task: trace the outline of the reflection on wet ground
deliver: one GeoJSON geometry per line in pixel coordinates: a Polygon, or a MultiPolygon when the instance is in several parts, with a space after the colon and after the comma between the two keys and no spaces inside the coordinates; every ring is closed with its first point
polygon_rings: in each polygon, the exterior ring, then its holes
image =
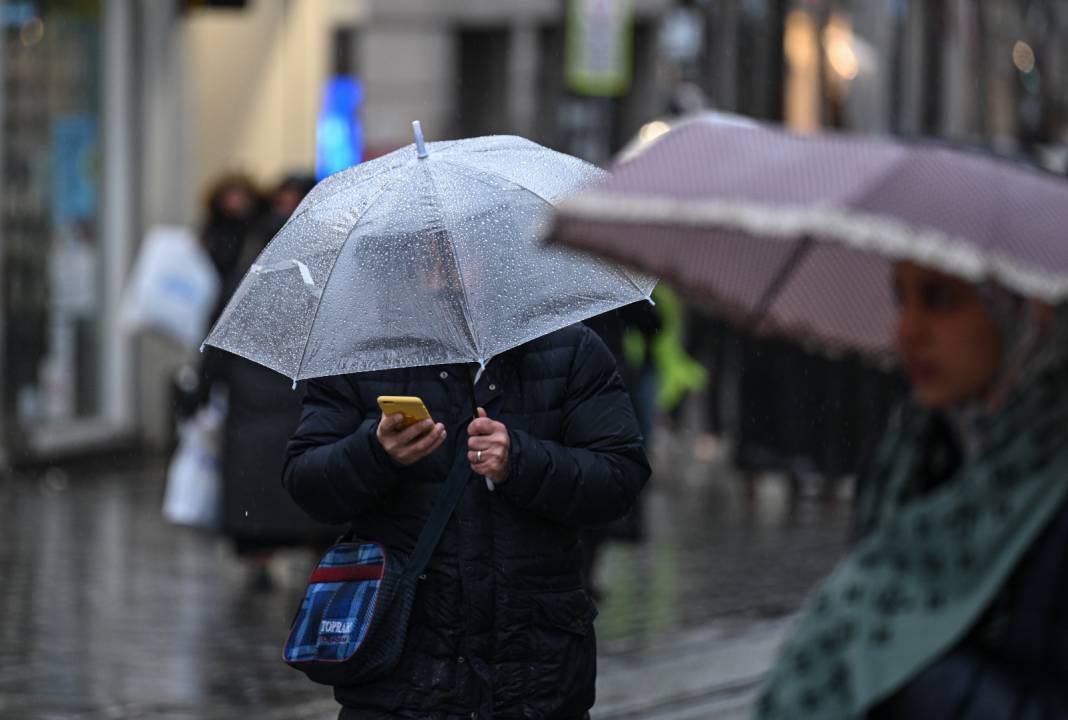
{"type": "Polygon", "coordinates": [[[219,541],[192,531],[166,526],[159,514],[162,485],[159,465],[148,465],[138,470],[119,473],[72,474],[69,478],[53,473],[39,482],[16,482],[2,493],[5,521],[0,552],[4,586],[0,601],[0,716],[7,718],[174,718],[235,717],[236,708],[269,709],[324,695],[280,662],[279,651],[296,600],[285,593],[263,595],[247,592],[242,572],[219,541]]]}
{"type": "Polygon", "coordinates": [[[602,649],[608,652],[637,651],[664,633],[694,627],[713,619],[779,617],[796,611],[810,586],[830,569],[844,548],[849,519],[848,487],[830,499],[793,495],[782,478],[768,477],[760,479],[751,493],[722,462],[704,463],[693,461],[684,443],[667,442],[656,447],[657,468],[645,499],[646,540],[638,544],[614,544],[605,553],[598,577],[605,590],[598,627],[602,649]],[[687,459],[673,469],[667,458],[687,459]]]}
{"type": "MultiPolygon", "coordinates": [[[[328,688],[314,685],[280,661],[280,650],[312,555],[290,555],[285,580],[274,592],[255,592],[225,543],[211,536],[167,525],[161,518],[162,465],[149,462],[129,470],[51,472],[0,483],[0,505],[5,513],[0,539],[0,717],[16,720],[31,718],[233,718],[330,718],[336,711],[328,688]]],[[[647,498],[647,540],[639,545],[609,545],[599,572],[605,593],[598,625],[604,654],[640,655],[642,648],[674,631],[697,627],[716,618],[778,617],[794,611],[812,582],[828,570],[842,546],[849,506],[846,500],[790,502],[774,479],[764,482],[750,501],[720,464],[694,462],[686,444],[667,440],[657,450],[659,470],[647,498]]]]}

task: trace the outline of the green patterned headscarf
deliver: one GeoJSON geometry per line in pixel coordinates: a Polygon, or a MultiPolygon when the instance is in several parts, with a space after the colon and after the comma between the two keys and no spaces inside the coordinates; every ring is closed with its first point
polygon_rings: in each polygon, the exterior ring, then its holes
{"type": "Polygon", "coordinates": [[[1068,365],[1057,361],[1015,385],[998,409],[986,419],[981,451],[966,459],[947,481],[923,493],[916,485],[938,444],[938,417],[915,406],[902,412],[884,440],[866,493],[858,498],[859,526],[865,530],[862,538],[808,602],[794,631],[766,681],[754,715],[762,720],[785,718],[861,718],[966,635],[993,601],[1034,540],[1064,503],[1068,486],[1068,365]]]}

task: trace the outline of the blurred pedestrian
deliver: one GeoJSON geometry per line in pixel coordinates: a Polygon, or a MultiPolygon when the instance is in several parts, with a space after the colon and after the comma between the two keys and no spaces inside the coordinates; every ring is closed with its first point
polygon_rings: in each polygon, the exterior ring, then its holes
{"type": "Polygon", "coordinates": [[[230,288],[223,287],[228,299],[255,259],[267,244],[289,219],[300,203],[315,184],[315,179],[311,175],[291,174],[281,180],[267,198],[264,212],[254,218],[236,259],[236,272],[231,272],[231,278],[235,280],[230,288]]]}
{"type": "Polygon", "coordinates": [[[1068,717],[1068,525],[1068,447],[1063,440],[1068,421],[1068,325],[1064,309],[1025,299],[990,282],[974,285],[910,263],[899,263],[893,272],[897,301],[897,351],[909,378],[912,397],[895,420],[857,494],[855,543],[848,555],[812,599],[768,679],[757,709],[759,718],[1059,718],[1068,717]]]}
{"type": "Polygon", "coordinates": [[[215,265],[221,280],[225,282],[233,273],[248,232],[263,212],[263,199],[259,190],[249,177],[240,173],[222,175],[211,186],[207,194],[204,222],[200,233],[201,241],[215,265]]]}
{"type": "MultiPolygon", "coordinates": [[[[262,214],[264,200],[255,183],[245,174],[235,172],[221,175],[211,183],[204,197],[203,220],[197,235],[201,245],[207,253],[218,277],[220,292],[209,315],[208,326],[214,324],[234,289],[233,280],[238,259],[253,224],[262,214]]],[[[212,371],[213,352],[209,351],[201,360],[199,367],[194,363],[180,367],[172,380],[171,394],[176,423],[190,417],[209,401],[211,379],[203,376],[205,370],[212,371]]]]}
{"type": "Polygon", "coordinates": [[[307,512],[323,521],[351,523],[361,538],[397,548],[411,547],[430,513],[430,507],[455,458],[468,462],[472,476],[417,589],[404,651],[397,666],[382,680],[335,689],[343,720],[518,717],[582,720],[594,702],[596,659],[593,620],[597,611],[582,586],[580,529],[622,517],[632,506],[649,472],[634,411],[609,352],[594,332],[580,324],[544,336],[492,358],[473,389],[485,406],[472,421],[469,366],[444,365],[335,376],[308,381],[302,420],[289,446],[285,477],[289,490],[307,512]],[[380,416],[375,398],[395,394],[420,396],[433,417],[402,430],[401,415],[380,416]]]}
{"type": "MultiPolygon", "coordinates": [[[[656,409],[656,375],[651,356],[652,341],[660,327],[659,316],[654,306],[644,300],[586,320],[584,324],[593,329],[604,342],[615,360],[617,369],[628,391],[647,453],[649,452],[656,409]],[[635,348],[631,353],[625,352],[628,344],[635,348]],[[627,343],[628,337],[633,337],[637,340],[627,343]]],[[[603,592],[596,582],[597,565],[605,542],[612,540],[635,542],[643,538],[643,493],[626,515],[608,524],[583,528],[581,535],[583,561],[582,574],[586,590],[594,599],[601,600],[603,592]]]]}
{"type": "Polygon", "coordinates": [[[733,447],[731,458],[748,500],[755,500],[757,478],[766,473],[780,474],[789,486],[791,500],[800,499],[805,477],[817,476],[824,499],[833,499],[842,480],[854,478],[862,464],[864,455],[881,436],[893,407],[902,398],[900,375],[870,366],[851,353],[830,357],[779,339],[758,336],[693,307],[689,314],[688,347],[708,367],[713,380],[704,399],[704,442],[718,442],[729,436],[733,447]]]}
{"type": "MultiPolygon", "coordinates": [[[[645,301],[634,303],[586,321],[605,341],[616,360],[619,371],[631,398],[647,452],[651,452],[655,422],[660,411],[671,411],[689,393],[698,391],[704,386],[707,377],[704,369],[690,357],[683,345],[683,305],[671,289],[661,283],[653,293],[656,305],[645,301]]],[[[601,598],[603,591],[596,582],[597,566],[605,544],[610,541],[637,542],[644,540],[644,493],[630,512],[615,522],[602,526],[586,528],[583,532],[584,576],[587,589],[594,597],[601,598]]]]}
{"type": "MultiPolygon", "coordinates": [[[[251,587],[267,591],[277,582],[269,567],[277,550],[290,547],[308,547],[320,551],[341,533],[338,529],[312,522],[287,495],[281,481],[285,446],[300,417],[301,397],[285,376],[243,358],[208,347],[202,357],[201,386],[204,391],[212,387],[225,390],[226,412],[222,443],[222,531],[232,542],[236,553],[248,566],[251,587]]],[[[306,176],[293,175],[284,179],[268,197],[266,212],[251,217],[250,210],[260,204],[251,193],[251,183],[232,178],[222,181],[212,196],[211,218],[205,228],[205,241],[227,273],[222,280],[220,312],[262,250],[283,225],[315,182],[306,176]]]]}

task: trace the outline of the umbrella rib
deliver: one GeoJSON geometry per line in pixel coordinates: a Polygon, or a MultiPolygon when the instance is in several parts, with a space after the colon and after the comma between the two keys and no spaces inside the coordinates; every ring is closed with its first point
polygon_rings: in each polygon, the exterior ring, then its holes
{"type": "MultiPolygon", "coordinates": [[[[521,136],[504,134],[506,135],[502,135],[482,136],[485,137],[490,137],[523,140],[528,145],[520,146],[511,146],[506,149],[509,154],[513,154],[519,152],[530,152],[539,153],[547,151],[554,152],[549,148],[539,145],[521,136]]],[[[481,148],[463,148],[465,155],[483,154],[497,152],[502,152],[502,147],[483,147],[481,148]]],[[[450,141],[454,144],[461,141],[450,141]]],[[[441,151],[437,152],[440,158],[441,151]]]]}
{"type": "MultiPolygon", "coordinates": [[[[646,300],[652,302],[652,288],[647,292],[640,286],[625,267],[618,263],[606,263],[612,272],[618,275],[622,275],[631,286],[640,293],[645,296],[646,300]]],[[[656,282],[656,277],[646,274],[646,277],[651,277],[654,281],[654,289],[656,282]]]]}
{"type": "MultiPolygon", "coordinates": [[[[480,363],[485,359],[482,355],[482,351],[475,333],[467,290],[456,252],[455,244],[453,244],[451,254],[456,274],[459,281],[460,289],[463,300],[463,311],[468,337],[477,355],[480,363]]],[[[445,225],[445,214],[438,202],[438,188],[432,173],[426,170],[427,178],[432,188],[431,199],[441,218],[443,229],[445,225]]],[[[455,167],[455,163],[447,163],[455,167]]]]}
{"type": "Polygon", "coordinates": [[[365,207],[356,217],[346,233],[345,237],[323,283],[323,293],[320,297],[315,309],[311,322],[308,327],[308,332],[296,370],[296,374],[293,378],[294,382],[299,379],[310,340],[325,294],[328,285],[339,260],[342,251],[351,235],[352,231],[363,217],[385,193],[389,189],[401,178],[398,177],[384,183],[375,196],[370,199],[365,207]]]}
{"type": "Polygon", "coordinates": [[[754,326],[766,315],[797,267],[809,252],[813,244],[812,236],[804,235],[779,268],[750,314],[748,323],[754,326]]]}
{"type": "MultiPolygon", "coordinates": [[[[275,235],[278,235],[292,223],[301,217],[312,209],[310,204],[297,212],[290,216],[290,217],[275,235]]],[[[364,183],[385,174],[398,169],[404,164],[412,162],[408,159],[407,163],[389,166],[382,170],[360,180],[360,183],[364,183]]],[[[320,198],[315,198],[315,205],[318,205],[350,188],[344,187],[340,187],[320,198]]],[[[387,187],[391,183],[387,183],[383,190],[387,187]]]]}
{"type": "Polygon", "coordinates": [[[482,168],[475,168],[458,162],[454,162],[447,159],[442,159],[438,162],[443,162],[457,168],[467,176],[476,179],[480,179],[473,173],[482,173],[497,177],[537,197],[551,206],[555,208],[555,203],[542,195],[516,181],[516,180],[496,171],[482,168]]]}
{"type": "MultiPolygon", "coordinates": [[[[481,168],[475,168],[459,163],[442,160],[457,169],[460,173],[473,180],[485,183],[477,174],[482,173],[495,176],[507,182],[532,195],[548,205],[551,211],[557,207],[552,201],[546,198],[541,194],[498,172],[481,168]]],[[[647,300],[651,298],[651,293],[646,293],[625,268],[616,263],[604,263],[614,274],[622,276],[634,289],[645,296],[647,300]]]]}

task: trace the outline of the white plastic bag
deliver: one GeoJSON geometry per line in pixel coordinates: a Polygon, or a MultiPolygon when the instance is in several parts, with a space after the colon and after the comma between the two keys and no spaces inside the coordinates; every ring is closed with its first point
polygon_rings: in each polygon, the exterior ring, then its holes
{"type": "Polygon", "coordinates": [[[124,296],[121,319],[124,327],[131,331],[144,329],[157,331],[173,339],[187,349],[199,348],[207,333],[207,324],[220,290],[220,280],[210,259],[189,229],[178,226],[158,226],[148,232],[138,255],[124,296]]]}
{"type": "Polygon", "coordinates": [[[219,529],[221,521],[222,489],[221,460],[222,429],[226,409],[214,399],[179,426],[179,442],[169,467],[162,510],[164,518],[173,523],[209,530],[219,529]]]}

